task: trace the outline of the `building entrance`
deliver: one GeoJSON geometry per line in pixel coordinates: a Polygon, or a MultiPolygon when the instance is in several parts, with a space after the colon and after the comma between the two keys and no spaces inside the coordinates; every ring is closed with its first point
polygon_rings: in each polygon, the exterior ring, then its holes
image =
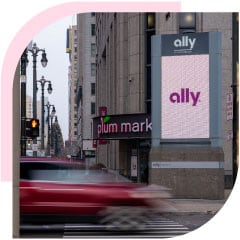
{"type": "Polygon", "coordinates": [[[149,158],[150,144],[145,140],[141,140],[135,139],[137,140],[128,140],[127,143],[128,148],[127,155],[127,170],[128,176],[132,181],[137,182],[144,183],[148,183],[148,178],[149,174],[148,163],[149,158]]]}

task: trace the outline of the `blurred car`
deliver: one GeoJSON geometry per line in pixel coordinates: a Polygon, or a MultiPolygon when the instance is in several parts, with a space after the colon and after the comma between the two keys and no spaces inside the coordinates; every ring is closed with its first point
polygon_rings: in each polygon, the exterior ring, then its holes
{"type": "Polygon", "coordinates": [[[164,187],[153,185],[146,185],[134,183],[115,172],[105,168],[100,164],[93,166],[89,169],[81,162],[77,161],[30,158],[20,159],[20,215],[21,223],[29,223],[40,222],[45,223],[50,221],[54,223],[59,222],[79,222],[84,223],[93,222],[106,225],[106,228],[113,230],[133,230],[143,228],[146,220],[163,208],[165,200],[170,196],[164,187]]]}

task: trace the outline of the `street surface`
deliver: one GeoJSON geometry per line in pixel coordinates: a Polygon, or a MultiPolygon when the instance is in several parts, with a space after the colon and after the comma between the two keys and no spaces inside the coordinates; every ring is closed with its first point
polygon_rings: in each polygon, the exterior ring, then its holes
{"type": "Polygon", "coordinates": [[[101,225],[85,224],[61,224],[39,225],[25,225],[27,224],[21,226],[21,237],[26,238],[40,238],[82,238],[80,237],[89,238],[108,238],[143,238],[147,237],[158,238],[168,238],[185,234],[201,226],[214,216],[211,214],[204,214],[198,213],[191,214],[165,214],[164,216],[158,217],[152,220],[147,222],[147,227],[143,230],[137,231],[108,231],[105,226],[101,225]]]}

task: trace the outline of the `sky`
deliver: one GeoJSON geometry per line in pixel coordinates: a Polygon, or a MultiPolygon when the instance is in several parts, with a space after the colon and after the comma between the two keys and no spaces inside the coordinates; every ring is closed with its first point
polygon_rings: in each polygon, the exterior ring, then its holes
{"type": "MultiPolygon", "coordinates": [[[[76,15],[72,15],[61,19],[51,24],[46,28],[41,31],[34,37],[32,42],[35,42],[40,49],[45,49],[47,55],[48,63],[44,69],[41,64],[41,52],[39,52],[37,59],[37,80],[40,80],[43,75],[46,80],[51,80],[53,90],[51,94],[48,94],[47,87],[48,87],[48,83],[45,84],[44,96],[48,98],[49,102],[55,106],[59,124],[61,128],[64,140],[68,140],[68,66],[70,65],[69,58],[69,54],[66,53],[66,29],[70,26],[76,24],[76,15]]],[[[27,69],[27,95],[33,96],[32,79],[32,71],[33,73],[32,62],[33,58],[30,52],[28,52],[28,57],[29,63],[27,69]]],[[[38,85],[37,100],[41,101],[41,87],[39,82],[38,85]]]]}

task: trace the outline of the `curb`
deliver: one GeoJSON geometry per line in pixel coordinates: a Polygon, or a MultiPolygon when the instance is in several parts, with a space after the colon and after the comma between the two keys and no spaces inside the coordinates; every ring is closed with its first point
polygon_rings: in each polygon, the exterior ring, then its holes
{"type": "Polygon", "coordinates": [[[203,211],[205,212],[197,211],[190,212],[188,211],[173,211],[171,212],[163,212],[160,214],[165,215],[214,215],[219,211],[203,211]]]}

